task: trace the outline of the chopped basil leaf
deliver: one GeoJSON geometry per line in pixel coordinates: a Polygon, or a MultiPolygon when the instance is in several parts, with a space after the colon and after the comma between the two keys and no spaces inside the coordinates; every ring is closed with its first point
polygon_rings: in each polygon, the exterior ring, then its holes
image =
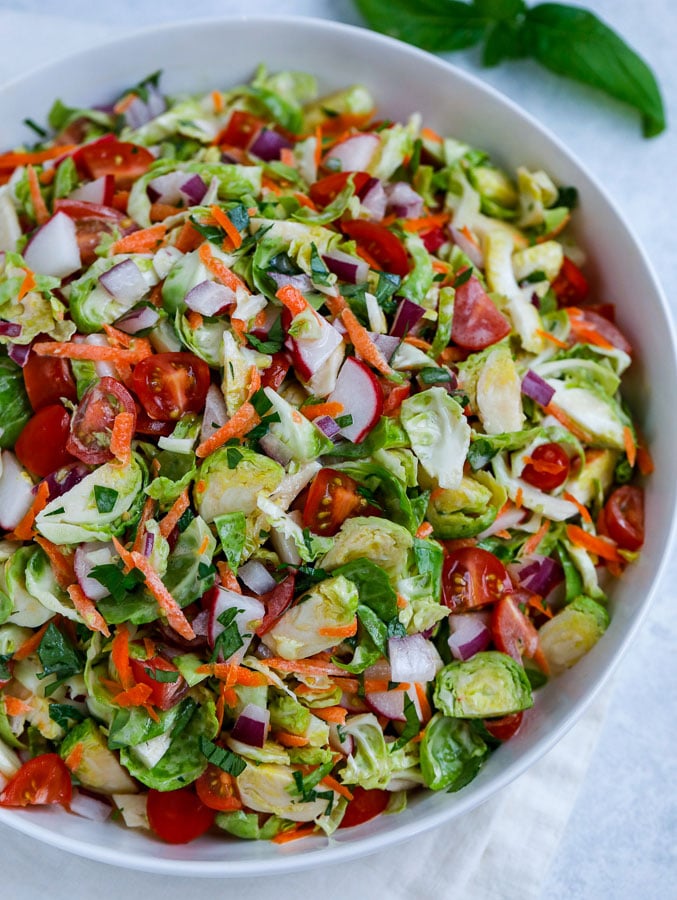
{"type": "Polygon", "coordinates": [[[94,494],[97,510],[102,514],[111,512],[114,508],[119,495],[117,490],[99,485],[94,485],[94,494]]]}
{"type": "Polygon", "coordinates": [[[200,736],[199,746],[202,753],[209,762],[226,772],[236,777],[242,773],[246,767],[246,763],[244,759],[238,755],[227,749],[219,747],[210,740],[200,736]]]}

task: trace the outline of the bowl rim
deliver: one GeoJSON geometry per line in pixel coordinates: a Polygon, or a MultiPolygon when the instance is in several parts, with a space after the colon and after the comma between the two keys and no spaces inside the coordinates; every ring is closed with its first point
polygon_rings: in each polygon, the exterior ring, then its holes
{"type": "MultiPolygon", "coordinates": [[[[669,561],[668,549],[677,536],[677,515],[674,511],[664,540],[660,562],[651,579],[650,588],[610,660],[583,697],[573,702],[556,726],[489,780],[465,797],[457,795],[457,804],[425,813],[415,824],[398,822],[395,816],[389,830],[344,843],[318,836],[302,843],[325,844],[310,853],[281,853],[272,858],[236,860],[174,859],[146,855],[136,850],[113,848],[66,835],[21,811],[0,808],[0,823],[51,846],[94,861],[155,874],[201,877],[221,877],[264,876],[297,872],[322,864],[331,865],[372,854],[427,832],[476,808],[503,789],[551,750],[582,716],[606,686],[646,618],[669,561]]],[[[511,114],[524,121],[588,179],[632,242],[668,324],[672,374],[677,377],[677,341],[667,300],[650,258],[630,223],[603,185],[582,161],[558,136],[515,101],[476,75],[458,67],[444,58],[365,27],[313,16],[252,13],[202,17],[145,26],[63,55],[14,77],[0,85],[0,101],[23,83],[47,74],[67,61],[78,67],[95,51],[108,54],[125,42],[142,40],[151,35],[161,38],[168,34],[228,26],[293,27],[308,28],[327,35],[337,34],[369,41],[377,50],[380,45],[403,54],[409,63],[423,62],[491,97],[511,114]]]]}

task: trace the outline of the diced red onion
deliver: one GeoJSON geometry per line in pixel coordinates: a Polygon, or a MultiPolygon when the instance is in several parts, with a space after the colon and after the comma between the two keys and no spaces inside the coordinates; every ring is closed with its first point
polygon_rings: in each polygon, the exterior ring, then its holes
{"type": "Polygon", "coordinates": [[[448,645],[453,656],[460,660],[467,660],[476,653],[485,650],[489,645],[491,636],[488,624],[488,616],[484,613],[476,613],[453,614],[449,616],[450,635],[448,639],[448,645]]]}
{"type": "Polygon", "coordinates": [[[202,202],[207,191],[207,186],[199,174],[192,174],[180,187],[180,193],[184,195],[192,205],[198,205],[202,202]]]}
{"type": "Polygon", "coordinates": [[[407,298],[402,298],[397,309],[390,331],[390,334],[399,338],[403,338],[410,333],[423,316],[426,310],[423,307],[407,298]]]}
{"type": "Polygon", "coordinates": [[[126,108],[124,114],[124,118],[127,125],[132,129],[136,129],[140,128],[165,111],[167,106],[165,98],[153,84],[149,84],[145,86],[146,94],[145,100],[137,95],[126,108]]]}
{"type": "Polygon", "coordinates": [[[270,714],[269,710],[251,703],[247,703],[238,717],[231,731],[231,738],[254,747],[262,748],[267,738],[270,722],[270,714]]]}
{"type": "Polygon", "coordinates": [[[34,497],[32,482],[12,451],[4,450],[2,454],[2,473],[0,477],[0,527],[6,530],[13,530],[19,523],[31,507],[34,497]]]}
{"type": "Polygon", "coordinates": [[[343,754],[344,756],[348,756],[354,753],[355,747],[355,742],[353,736],[349,734],[345,733],[343,740],[339,737],[338,728],[334,722],[329,725],[329,743],[332,749],[343,754]]]}
{"type": "Polygon", "coordinates": [[[326,415],[317,418],[314,421],[315,426],[320,429],[325,436],[331,439],[335,437],[340,432],[341,428],[331,416],[326,415]]]}
{"type": "Polygon", "coordinates": [[[150,557],[153,551],[155,540],[155,535],[150,532],[146,532],[144,536],[143,554],[146,558],[150,557]]]}
{"type": "Polygon", "coordinates": [[[192,621],[191,625],[196,636],[207,637],[209,624],[210,612],[208,609],[202,609],[195,617],[192,621]]]}
{"type": "Polygon", "coordinates": [[[152,118],[155,118],[167,110],[167,103],[165,97],[155,84],[150,83],[145,86],[147,98],[146,103],[152,118]]]}
{"type": "Polygon", "coordinates": [[[361,208],[369,214],[369,218],[374,221],[378,221],[382,220],[385,214],[387,201],[386,192],[381,181],[376,178],[371,178],[363,187],[359,194],[361,208]]]}
{"type": "Polygon", "coordinates": [[[224,396],[222,391],[217,385],[211,384],[207,392],[200,435],[200,442],[204,441],[208,438],[224,424],[228,419],[224,396]]]}
{"type": "Polygon", "coordinates": [[[331,272],[337,275],[339,279],[348,283],[353,284],[361,283],[367,280],[369,270],[369,266],[366,261],[339,250],[332,250],[322,256],[324,263],[331,272]]]}
{"type": "Polygon", "coordinates": [[[550,557],[544,557],[539,555],[530,558],[526,563],[519,566],[510,566],[509,569],[511,577],[516,576],[517,581],[526,589],[545,598],[563,579],[563,573],[561,565],[554,559],[550,557]]]}
{"type": "Polygon", "coordinates": [[[477,268],[484,268],[484,260],[483,253],[480,247],[466,236],[461,230],[452,226],[449,228],[454,243],[464,252],[471,262],[477,268]]]}
{"type": "Polygon", "coordinates": [[[81,260],[75,225],[71,217],[58,210],[51,218],[34,233],[24,251],[24,260],[29,269],[35,273],[60,278],[64,278],[81,268],[81,260]]]}
{"type": "Polygon", "coordinates": [[[157,309],[151,306],[144,306],[125,313],[122,317],[115,322],[115,327],[129,335],[135,335],[141,332],[154,327],[158,322],[160,317],[157,309]]]}
{"type": "Polygon", "coordinates": [[[287,138],[272,129],[262,128],[258,133],[248,149],[250,153],[265,161],[280,160],[282,149],[290,149],[293,145],[287,138]]]}
{"type": "Polygon", "coordinates": [[[112,808],[110,804],[102,798],[94,797],[75,788],[72,794],[71,800],[69,804],[69,810],[73,813],[83,818],[96,822],[102,822],[107,820],[112,813],[112,808]]]}
{"type": "Polygon", "coordinates": [[[4,320],[0,320],[0,336],[12,338],[20,337],[22,330],[22,326],[17,323],[9,322],[4,320]]]}
{"type": "Polygon", "coordinates": [[[528,369],[521,383],[521,392],[543,407],[547,407],[556,392],[544,379],[531,369],[528,369]]]}
{"type": "Polygon", "coordinates": [[[206,280],[193,287],[184,298],[187,308],[206,316],[214,316],[236,301],[234,292],[229,288],[217,282],[206,280]]]}
{"type": "Polygon", "coordinates": [[[202,202],[208,189],[203,180],[198,174],[186,173],[180,170],[177,170],[158,176],[149,182],[147,189],[148,196],[151,201],[174,205],[185,199],[191,205],[196,205],[202,202]]]}
{"type": "Polygon", "coordinates": [[[308,292],[313,290],[313,284],[310,276],[304,273],[294,274],[294,275],[270,271],[266,274],[274,281],[278,288],[289,285],[296,288],[302,292],[308,292]]]}
{"type": "Polygon", "coordinates": [[[380,143],[378,135],[371,133],[366,133],[350,137],[331,148],[327,153],[324,159],[325,164],[330,160],[339,162],[342,171],[366,171],[380,143]]]}
{"type": "Polygon", "coordinates": [[[431,254],[435,254],[444,244],[448,242],[448,238],[440,227],[433,227],[433,228],[422,233],[421,234],[421,239],[427,251],[431,254]]]}
{"type": "Polygon", "coordinates": [[[83,463],[77,462],[70,465],[63,467],[48,475],[44,480],[47,484],[49,489],[49,496],[50,500],[63,495],[69,491],[79,483],[84,477],[90,473],[90,469],[83,463]]]}
{"type": "Polygon", "coordinates": [[[262,563],[256,560],[250,560],[238,568],[238,578],[254,593],[260,595],[265,594],[272,590],[277,586],[277,582],[262,563]]]}
{"type": "Polygon", "coordinates": [[[148,292],[149,288],[137,264],[131,259],[126,259],[101,274],[98,279],[100,284],[115,300],[127,304],[132,304],[137,302],[148,292]]]}
{"type": "Polygon", "coordinates": [[[386,189],[388,207],[398,218],[416,218],[421,216],[423,212],[423,198],[406,182],[401,182],[390,183],[386,189]]]}
{"type": "Polygon", "coordinates": [[[404,691],[400,690],[369,692],[365,693],[365,700],[370,709],[378,715],[383,716],[394,721],[406,721],[404,710],[404,691]]]}
{"type": "Polygon", "coordinates": [[[371,332],[369,334],[373,342],[388,362],[391,359],[401,342],[400,338],[393,335],[388,335],[371,332]]]}
{"type": "Polygon", "coordinates": [[[7,352],[10,359],[22,368],[26,365],[31,351],[31,345],[22,345],[9,342],[7,344],[7,352]]]}
{"type": "Polygon", "coordinates": [[[80,587],[86,596],[93,601],[98,601],[110,595],[108,589],[96,579],[89,576],[92,569],[99,565],[108,565],[112,563],[114,555],[111,544],[99,542],[88,542],[77,547],[74,556],[74,571],[80,587]]]}
{"type": "Polygon", "coordinates": [[[292,456],[287,447],[270,431],[259,439],[259,446],[268,457],[285,467],[291,460],[292,456]]]}
{"type": "Polygon", "coordinates": [[[392,680],[398,682],[408,682],[425,683],[434,679],[437,672],[442,666],[442,661],[434,645],[420,634],[413,634],[402,637],[390,637],[388,643],[388,649],[392,676],[392,680]]]}

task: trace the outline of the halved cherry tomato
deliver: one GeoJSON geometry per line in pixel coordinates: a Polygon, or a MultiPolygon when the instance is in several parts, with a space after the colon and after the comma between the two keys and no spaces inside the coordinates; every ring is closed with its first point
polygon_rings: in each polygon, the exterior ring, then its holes
{"type": "Polygon", "coordinates": [[[114,229],[118,228],[122,234],[128,233],[131,228],[136,227],[131,219],[122,212],[112,207],[81,201],[65,199],[60,199],[55,202],[55,211],[59,210],[65,213],[74,221],[76,228],[76,236],[83,266],[91,265],[97,258],[96,250],[103,236],[112,234],[114,229]]]}
{"type": "Polygon", "coordinates": [[[129,189],[136,180],[145,173],[155,160],[153,154],[145,148],[133,143],[120,141],[112,135],[107,135],[81,147],[73,153],[73,160],[79,172],[93,179],[110,174],[114,176],[116,187],[120,189],[129,189]]]}
{"type": "Polygon", "coordinates": [[[384,226],[378,223],[360,219],[341,222],[341,229],[346,236],[356,241],[358,248],[362,248],[383,270],[404,277],[409,273],[410,267],[406,249],[400,240],[384,226]]]}
{"type": "Polygon", "coordinates": [[[521,726],[523,719],[523,711],[507,715],[500,718],[487,719],[483,720],[483,724],[486,730],[496,739],[502,741],[506,741],[515,735],[521,726]]]}
{"type": "Polygon", "coordinates": [[[181,844],[190,842],[203,834],[212,826],[215,816],[215,811],[206,806],[190,788],[181,788],[177,790],[163,792],[152,789],[147,794],[147,812],[149,823],[152,829],[162,840],[172,844],[181,844]]]}
{"type": "Polygon", "coordinates": [[[264,126],[265,122],[248,112],[241,110],[235,110],[231,115],[225,127],[220,133],[215,142],[218,146],[225,145],[242,149],[246,149],[250,144],[260,129],[264,126]]]}
{"type": "Polygon", "coordinates": [[[390,799],[390,795],[388,791],[377,789],[368,790],[358,786],[349,788],[354,798],[348,804],[340,824],[339,828],[354,827],[372,819],[381,814],[386,808],[390,799]]]}
{"type": "Polygon", "coordinates": [[[538,632],[529,618],[521,612],[514,597],[509,593],[505,593],[498,601],[493,608],[490,626],[494,644],[498,650],[507,654],[517,661],[521,663],[523,655],[534,660],[544,672],[548,673],[548,666],[539,644],[538,632]]]}
{"type": "Polygon", "coordinates": [[[451,338],[454,343],[468,350],[481,350],[503,339],[511,330],[510,322],[498,309],[486,293],[475,276],[471,276],[467,281],[457,287],[455,293],[451,338]]]}
{"type": "Polygon", "coordinates": [[[210,372],[208,364],[193,354],[185,352],[158,353],[147,357],[136,365],[132,378],[132,386],[146,412],[150,418],[165,421],[175,421],[188,412],[200,413],[204,408],[206,396],[210,381],[210,372]]]}
{"type": "Polygon", "coordinates": [[[31,405],[36,412],[42,407],[55,403],[62,399],[66,399],[77,403],[77,391],[75,381],[72,375],[69,360],[39,356],[34,353],[30,353],[23,371],[24,382],[31,405]]]}
{"type": "Polygon", "coordinates": [[[612,492],[604,507],[604,517],[607,531],[609,535],[618,545],[622,549],[635,552],[640,549],[644,542],[645,535],[644,518],[644,497],[643,492],[640,488],[630,485],[623,485],[612,492]]]}
{"type": "Polygon", "coordinates": [[[130,658],[132,671],[135,681],[151,687],[152,693],[149,702],[163,711],[173,707],[183,696],[189,687],[175,665],[162,657],[156,655],[145,660],[130,658]]]}
{"type": "Polygon", "coordinates": [[[332,536],[336,534],[345,520],[350,517],[364,513],[368,506],[368,501],[358,493],[358,483],[345,473],[329,468],[324,468],[319,471],[311,485],[303,513],[303,526],[322,536],[332,536]]]}
{"type": "Polygon", "coordinates": [[[264,369],[261,375],[261,381],[262,387],[271,387],[274,391],[280,387],[286,376],[291,365],[291,361],[285,351],[279,351],[273,354],[271,364],[268,368],[264,369]]]}
{"type": "Polygon", "coordinates": [[[289,575],[274,588],[260,598],[266,610],[265,614],[259,626],[255,629],[255,633],[260,636],[266,633],[282,615],[290,605],[294,597],[296,575],[294,572],[289,575]]]}
{"type": "Polygon", "coordinates": [[[462,547],[452,551],[444,560],[442,577],[442,598],[445,605],[454,611],[461,611],[487,605],[498,600],[513,587],[505,566],[495,555],[479,547],[462,547]]]}
{"type": "Polygon", "coordinates": [[[523,480],[542,491],[549,492],[562,485],[569,476],[570,466],[570,461],[566,452],[559,444],[552,442],[538,445],[530,454],[530,460],[524,468],[521,474],[523,480]]]}
{"type": "Polygon", "coordinates": [[[151,419],[141,405],[137,402],[136,407],[137,414],[136,431],[142,434],[156,436],[170,436],[175,427],[174,423],[151,419]]]}
{"type": "Polygon", "coordinates": [[[72,798],[72,784],[69,770],[58,754],[48,753],[29,759],[10,779],[0,794],[0,806],[9,807],[24,807],[30,805],[60,804],[68,808],[72,798]]]}
{"type": "Polygon", "coordinates": [[[241,809],[242,805],[237,795],[235,779],[229,774],[213,764],[209,764],[206,769],[196,782],[196,789],[198,797],[205,806],[212,810],[225,811],[241,809]]]}
{"type": "Polygon", "coordinates": [[[587,280],[578,266],[565,256],[559,272],[551,286],[556,296],[560,306],[576,306],[585,299],[589,291],[589,286],[587,280]]]}
{"type": "Polygon", "coordinates": [[[122,383],[113,378],[106,376],[88,389],[83,396],[72,418],[67,448],[70,453],[85,463],[97,465],[111,460],[113,456],[109,449],[110,439],[115,418],[118,413],[125,412],[132,413],[136,418],[136,408],[133,398],[122,383]]]}
{"type": "Polygon", "coordinates": [[[355,191],[357,195],[372,177],[368,173],[360,171],[342,171],[333,173],[313,183],[308,192],[311,199],[316,205],[324,207],[331,203],[346,186],[348,179],[352,176],[355,191]]]}
{"type": "Polygon", "coordinates": [[[34,475],[44,477],[73,461],[73,457],[67,448],[70,432],[70,415],[63,405],[57,403],[42,407],[25,425],[15,445],[15,453],[20,462],[34,475]]]}

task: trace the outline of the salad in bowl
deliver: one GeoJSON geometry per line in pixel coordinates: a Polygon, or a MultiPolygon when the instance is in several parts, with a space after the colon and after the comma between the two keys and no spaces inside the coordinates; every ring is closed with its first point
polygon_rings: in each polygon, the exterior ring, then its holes
{"type": "Polygon", "coordinates": [[[652,470],[651,458],[620,390],[634,347],[614,321],[614,307],[587,286],[584,251],[568,231],[577,206],[577,189],[527,165],[505,172],[484,150],[434,130],[416,114],[404,122],[380,118],[368,87],[358,84],[320,96],[313,74],[260,68],[246,85],[167,97],[157,73],[123,92],[110,107],[73,108],[57,100],[39,142],[0,154],[0,445],[0,807],[60,804],[78,816],[149,830],[168,843],[186,843],[208,833],[281,843],[335,832],[405,808],[413,793],[465,789],[497,747],[520,732],[541,686],[578,662],[602,638],[609,622],[607,589],[638,556],[644,541],[643,476],[652,470]]]}

